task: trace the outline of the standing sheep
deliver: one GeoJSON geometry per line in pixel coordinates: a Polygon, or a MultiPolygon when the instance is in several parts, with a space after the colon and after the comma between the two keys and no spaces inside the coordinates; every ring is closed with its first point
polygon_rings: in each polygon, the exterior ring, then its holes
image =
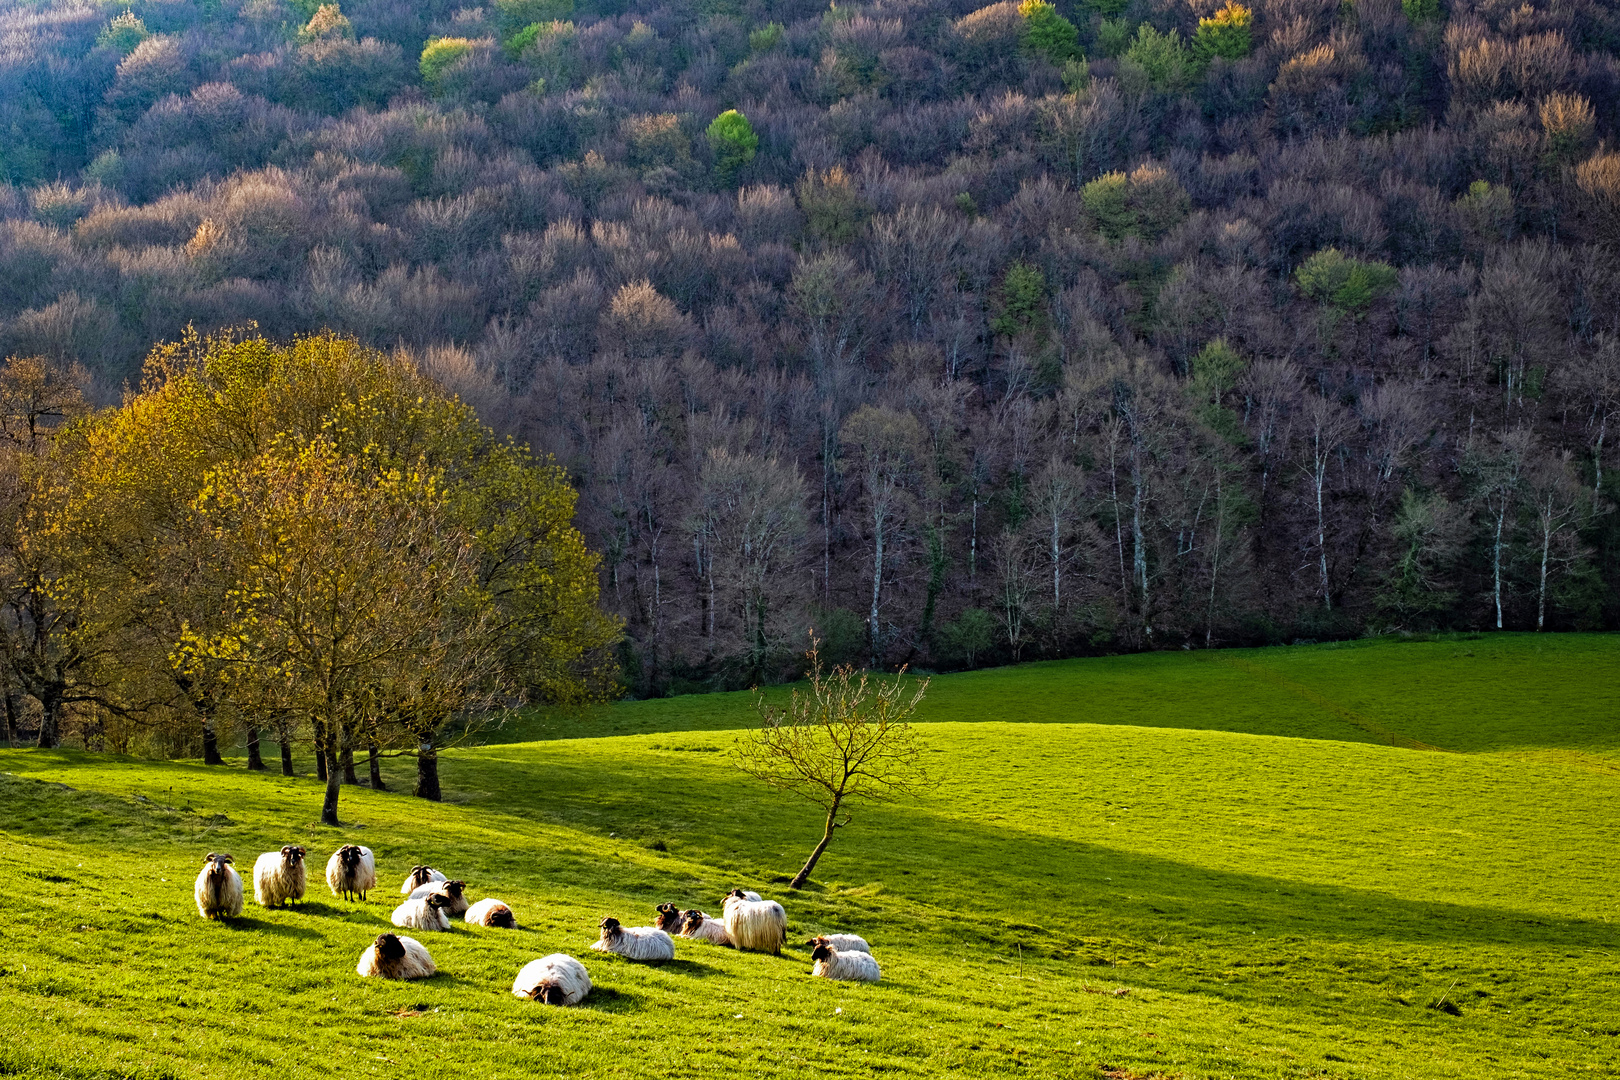
{"type": "Polygon", "coordinates": [[[449,902],[445,906],[446,914],[453,917],[461,916],[469,909],[469,902],[465,896],[465,883],[459,880],[430,882],[419,887],[410,894],[410,899],[421,899],[432,893],[443,893],[449,902]]]}
{"type": "Polygon", "coordinates": [[[785,912],[776,901],[749,900],[744,890],[734,889],[724,900],[724,919],[726,931],[733,945],[740,949],[771,952],[778,955],[786,936],[785,912]]]}
{"type": "Polygon", "coordinates": [[[349,899],[356,896],[364,901],[369,890],[376,887],[376,874],[374,857],[370,849],[359,845],[345,845],[331,856],[326,867],[326,879],[333,895],[349,899]]]}
{"type": "Polygon", "coordinates": [[[832,934],[817,936],[805,942],[805,947],[812,949],[819,945],[828,945],[841,952],[872,952],[869,945],[861,936],[850,934],[832,934]]]}
{"type": "Polygon", "coordinates": [[[715,944],[729,947],[733,945],[723,923],[698,910],[682,911],[682,924],[680,930],[680,936],[691,939],[708,941],[715,944]]]}
{"type": "Polygon", "coordinates": [[[669,934],[654,927],[624,928],[616,918],[606,917],[600,923],[601,937],[590,946],[591,950],[619,955],[629,960],[644,961],[666,961],[674,958],[674,944],[669,934]]]}
{"type": "Polygon", "coordinates": [[[527,964],[518,974],[511,989],[514,996],[540,1001],[550,1005],[564,1006],[577,1004],[587,996],[593,986],[584,966],[576,959],[564,954],[552,954],[527,964]]]}
{"type": "Polygon", "coordinates": [[[230,854],[209,853],[195,883],[194,897],[200,916],[213,920],[241,915],[244,905],[244,891],[241,877],[231,864],[235,861],[230,854]]]}
{"type": "Polygon", "coordinates": [[[449,903],[449,898],[443,893],[433,892],[420,899],[408,899],[392,912],[391,921],[395,926],[434,932],[447,932],[452,928],[445,910],[449,903]]]}
{"type": "Polygon", "coordinates": [[[445,881],[447,876],[433,868],[423,865],[415,865],[411,870],[401,887],[401,895],[409,896],[417,889],[426,884],[445,881]]]}
{"type": "Polygon", "coordinates": [[[281,907],[285,902],[303,899],[307,885],[307,870],[305,864],[306,849],[301,846],[285,846],[278,852],[265,852],[256,859],[254,870],[254,885],[256,902],[265,907],[281,907]]]}
{"type": "Polygon", "coordinates": [[[413,938],[399,936],[391,932],[380,935],[363,953],[357,966],[357,973],[363,977],[379,977],[393,979],[416,979],[429,977],[437,972],[436,966],[426,948],[413,938]]]}
{"type": "Polygon", "coordinates": [[[877,982],[880,978],[880,968],[874,957],[868,952],[855,951],[841,952],[828,944],[817,944],[811,955],[814,964],[811,974],[817,977],[845,981],[877,982]]]}
{"type": "Polygon", "coordinates": [[[467,923],[492,927],[512,929],[516,927],[515,917],[509,906],[498,899],[487,898],[470,906],[463,917],[467,923]]]}

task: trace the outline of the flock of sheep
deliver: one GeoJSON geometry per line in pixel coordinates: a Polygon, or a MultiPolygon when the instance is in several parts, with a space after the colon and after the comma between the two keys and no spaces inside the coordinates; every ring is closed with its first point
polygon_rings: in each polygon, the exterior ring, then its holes
{"type": "MultiPolygon", "coordinates": [[[[779,953],[786,938],[785,912],[780,904],[743,889],[734,889],[723,898],[723,918],[668,903],[657,906],[655,926],[627,927],[611,916],[600,920],[600,937],[589,948],[635,961],[660,962],[675,958],[673,935],[739,949],[779,953]]],[[[414,866],[399,891],[406,897],[390,917],[395,927],[433,932],[450,931],[454,916],[483,927],[516,928],[516,919],[509,905],[490,897],[470,904],[463,884],[426,865],[414,866]]],[[[532,961],[520,970],[512,986],[513,995],[554,1005],[575,1005],[588,995],[593,984],[582,962],[560,952],[532,961]]],[[[435,975],[437,968],[428,950],[414,938],[390,932],[380,935],[362,954],[356,969],[361,977],[416,979],[435,975]]],[[[881,971],[865,939],[851,933],[811,938],[812,975],[835,980],[877,982],[881,971]]],[[[293,845],[258,856],[252,874],[257,903],[270,908],[303,898],[307,884],[304,847],[293,845]]],[[[199,914],[208,920],[239,916],[244,909],[244,886],[229,854],[209,853],[196,880],[194,894],[199,914]]],[[[327,860],[326,879],[333,896],[364,899],[377,882],[375,859],[369,848],[344,844],[327,860]]]]}

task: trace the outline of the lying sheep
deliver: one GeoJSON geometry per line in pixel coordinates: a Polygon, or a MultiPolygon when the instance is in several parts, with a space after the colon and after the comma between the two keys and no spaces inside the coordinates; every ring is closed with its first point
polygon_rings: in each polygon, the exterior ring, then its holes
{"type": "Polygon", "coordinates": [[[199,914],[204,918],[214,920],[241,915],[244,905],[243,881],[232,865],[234,860],[230,854],[209,853],[195,883],[194,896],[199,914]]]}
{"type": "Polygon", "coordinates": [[[657,916],[655,923],[658,929],[672,935],[679,933],[683,922],[683,914],[674,903],[664,903],[656,907],[657,916]]]}
{"type": "Polygon", "coordinates": [[[464,917],[467,923],[492,927],[512,929],[516,927],[515,916],[508,905],[497,899],[487,898],[469,906],[464,917]]]}
{"type": "Polygon", "coordinates": [[[624,928],[616,918],[606,917],[600,922],[601,934],[599,940],[591,944],[590,948],[595,951],[614,954],[634,961],[666,961],[674,958],[674,944],[669,934],[654,927],[624,928]]]}
{"type": "Polygon", "coordinates": [[[552,954],[526,964],[517,975],[512,988],[514,996],[543,1002],[549,1005],[567,1006],[577,1004],[589,994],[592,984],[585,967],[576,959],[564,954],[552,954]]]}
{"type": "Polygon", "coordinates": [[[469,902],[464,895],[465,884],[461,880],[429,882],[420,886],[410,894],[410,899],[421,899],[432,893],[443,893],[449,902],[445,906],[446,914],[452,917],[459,917],[469,909],[469,902]]]}
{"type": "Polygon", "coordinates": [[[680,936],[695,940],[701,940],[728,947],[733,945],[723,922],[713,918],[706,913],[690,908],[682,913],[680,936]]]}
{"type": "Polygon", "coordinates": [[[393,979],[416,979],[429,977],[437,972],[436,966],[426,948],[413,938],[399,936],[391,932],[380,935],[363,953],[357,966],[357,973],[363,977],[377,977],[393,979]]]}
{"type": "Polygon", "coordinates": [[[375,860],[370,849],[359,845],[344,845],[330,857],[326,867],[326,879],[333,895],[348,899],[356,897],[364,901],[369,890],[376,886],[375,860]]]}
{"type": "Polygon", "coordinates": [[[854,951],[842,952],[828,944],[817,944],[811,954],[814,964],[811,974],[817,977],[845,981],[877,982],[880,978],[880,968],[874,957],[868,952],[854,951]]]}
{"type": "Polygon", "coordinates": [[[445,875],[437,870],[424,865],[415,865],[411,870],[400,889],[401,895],[410,896],[417,888],[432,882],[441,882],[447,880],[445,875]]]}
{"type": "Polygon", "coordinates": [[[433,932],[448,932],[452,927],[446,909],[450,899],[443,893],[433,892],[419,899],[408,899],[396,908],[391,915],[391,921],[395,926],[433,932]]]}
{"type": "Polygon", "coordinates": [[[805,942],[805,947],[812,949],[819,945],[827,945],[841,952],[872,952],[869,945],[861,936],[850,934],[831,934],[814,937],[805,942]]]}
{"type": "Polygon", "coordinates": [[[731,943],[737,948],[771,952],[779,955],[786,936],[785,912],[776,901],[748,900],[749,893],[735,888],[724,900],[724,926],[731,943]]]}
{"type": "Polygon", "coordinates": [[[285,846],[278,852],[267,852],[260,855],[255,863],[253,876],[256,902],[265,907],[281,907],[285,902],[303,899],[307,885],[307,872],[305,862],[306,849],[301,846],[285,846]]]}

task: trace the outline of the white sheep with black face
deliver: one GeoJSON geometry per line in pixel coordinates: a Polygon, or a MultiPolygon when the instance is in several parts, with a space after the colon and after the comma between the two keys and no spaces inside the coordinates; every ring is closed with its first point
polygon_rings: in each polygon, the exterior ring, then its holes
{"type": "Polygon", "coordinates": [[[516,927],[515,917],[510,907],[502,901],[492,898],[487,898],[470,906],[463,917],[467,923],[489,927],[512,929],[516,927]]]}
{"type": "Polygon", "coordinates": [[[452,927],[446,910],[450,901],[444,893],[433,892],[419,899],[408,899],[394,910],[390,919],[395,926],[433,932],[448,932],[452,927]]]}
{"type": "Polygon", "coordinates": [[[728,947],[733,945],[724,923],[699,910],[690,909],[681,913],[682,917],[682,924],[679,932],[680,936],[695,940],[701,940],[728,947]]]}
{"type": "Polygon", "coordinates": [[[290,844],[277,852],[265,852],[257,858],[254,868],[254,887],[256,902],[265,907],[279,907],[287,902],[303,899],[307,885],[307,872],[305,864],[306,848],[290,844]]]}
{"type": "Polygon", "coordinates": [[[673,941],[669,934],[655,927],[623,927],[616,918],[606,917],[600,922],[600,939],[589,946],[592,950],[621,956],[629,960],[653,962],[671,960],[675,955],[673,941]]]}
{"type": "Polygon", "coordinates": [[[332,894],[346,899],[357,898],[364,901],[369,890],[376,887],[376,871],[374,858],[370,848],[358,845],[344,845],[330,857],[326,867],[326,878],[332,894]]]}
{"type": "Polygon", "coordinates": [[[431,867],[423,865],[415,865],[410,871],[400,889],[401,895],[409,896],[422,886],[428,884],[447,880],[446,875],[431,867]]]}
{"type": "Polygon", "coordinates": [[[827,944],[817,944],[812,952],[811,957],[814,962],[811,974],[817,977],[843,981],[878,982],[881,974],[878,963],[870,953],[858,951],[842,952],[827,944]]]}
{"type": "Polygon", "coordinates": [[[853,934],[829,934],[817,936],[805,942],[805,947],[813,949],[818,945],[829,945],[840,952],[860,952],[871,953],[871,948],[864,938],[853,934]]]}
{"type": "Polygon", "coordinates": [[[195,883],[194,897],[199,914],[206,919],[214,920],[241,915],[244,905],[243,881],[233,866],[233,858],[230,854],[209,853],[195,883]]]}
{"type": "Polygon", "coordinates": [[[410,899],[421,899],[432,893],[441,893],[446,896],[448,902],[445,906],[446,914],[452,917],[459,917],[467,911],[470,905],[465,895],[465,883],[458,880],[449,881],[432,881],[420,886],[410,894],[410,899]]]}
{"type": "Polygon", "coordinates": [[[390,932],[378,936],[362,955],[356,969],[360,976],[407,980],[425,978],[436,974],[437,968],[427,949],[413,938],[397,935],[390,932]]]}
{"type": "Polygon", "coordinates": [[[747,898],[758,895],[735,889],[723,899],[725,929],[733,945],[740,949],[768,951],[778,955],[786,936],[785,912],[778,902],[747,898]]]}
{"type": "Polygon", "coordinates": [[[563,1006],[577,1004],[589,994],[592,984],[585,967],[576,958],[563,954],[552,954],[528,963],[518,974],[511,989],[514,996],[539,1001],[551,1005],[563,1006]]]}

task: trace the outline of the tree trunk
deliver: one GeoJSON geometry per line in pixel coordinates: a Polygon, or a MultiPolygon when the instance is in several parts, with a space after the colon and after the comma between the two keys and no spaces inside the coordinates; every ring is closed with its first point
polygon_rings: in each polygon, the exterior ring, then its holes
{"type": "Polygon", "coordinates": [[[341,773],[339,763],[339,755],[335,745],[329,745],[325,752],[326,785],[321,820],[324,825],[336,827],[340,825],[337,814],[338,805],[341,788],[341,773]]]}
{"type": "Polygon", "coordinates": [[[325,739],[318,735],[316,742],[317,777],[319,781],[326,782],[328,778],[327,744],[325,739]]]}
{"type": "Polygon", "coordinates": [[[352,747],[345,746],[341,755],[343,774],[343,783],[354,785],[358,785],[359,781],[355,769],[354,755],[352,747]]]}
{"type": "Polygon", "coordinates": [[[8,691],[4,695],[4,706],[6,727],[7,749],[16,748],[18,734],[16,725],[15,706],[15,695],[8,691]]]}
{"type": "Polygon", "coordinates": [[[880,513],[874,523],[874,570],[870,616],[870,636],[872,665],[876,667],[879,661],[880,637],[880,603],[884,552],[883,517],[880,513]]]}
{"type": "Polygon", "coordinates": [[[380,791],[387,790],[380,773],[380,764],[379,747],[373,742],[368,748],[370,786],[374,790],[380,791]]]}
{"type": "Polygon", "coordinates": [[[54,749],[60,744],[60,718],[61,700],[59,694],[48,689],[40,698],[42,709],[37,745],[40,749],[54,749]]]}
{"type": "Polygon", "coordinates": [[[217,734],[211,717],[205,717],[203,721],[203,753],[205,765],[223,765],[224,761],[219,751],[217,734]]]}
{"type": "Polygon", "coordinates": [[[815,848],[802,868],[790,883],[789,887],[796,890],[803,887],[820,858],[829,845],[837,827],[837,813],[839,804],[836,800],[827,817],[823,837],[815,848]]]}
{"type": "Polygon", "coordinates": [[[281,734],[279,743],[281,766],[281,772],[284,777],[290,777],[294,776],[292,752],[290,737],[281,734]]]}
{"type": "MultiPolygon", "coordinates": [[[[1543,543],[1541,555],[1538,595],[1538,606],[1536,630],[1541,633],[1544,628],[1549,570],[1550,540],[1552,533],[1550,526],[1544,520],[1543,533],[1543,543]]],[[[1549,516],[1551,511],[1551,499],[1549,495],[1549,516]]]]}
{"type": "Polygon", "coordinates": [[[1493,596],[1495,611],[1495,628],[1499,631],[1503,629],[1502,599],[1502,567],[1503,535],[1506,511],[1504,498],[1503,508],[1498,514],[1493,545],[1493,596]]]}
{"type": "Polygon", "coordinates": [[[253,771],[265,771],[265,766],[261,756],[259,729],[255,726],[250,726],[247,731],[247,746],[249,758],[248,768],[253,771]]]}
{"type": "Polygon", "coordinates": [[[414,794],[419,797],[433,801],[442,801],[442,793],[439,779],[437,750],[431,740],[423,740],[419,745],[417,782],[414,794]]]}

